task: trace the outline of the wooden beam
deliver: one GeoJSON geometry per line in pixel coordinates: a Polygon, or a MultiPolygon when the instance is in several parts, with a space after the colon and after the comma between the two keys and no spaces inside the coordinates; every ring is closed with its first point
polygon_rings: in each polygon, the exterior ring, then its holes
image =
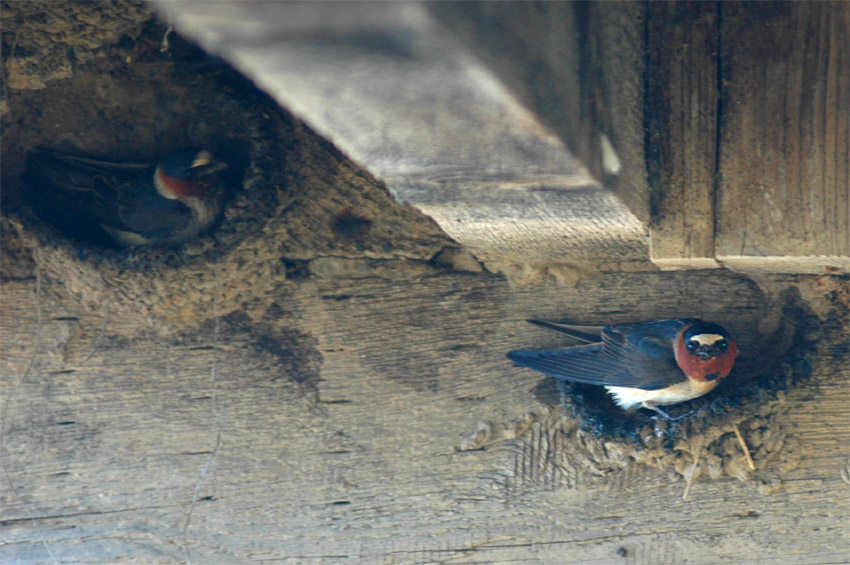
{"type": "Polygon", "coordinates": [[[644,10],[640,2],[548,2],[526,3],[492,1],[476,2],[437,2],[426,3],[429,12],[461,39],[499,78],[503,84],[551,130],[557,134],[597,180],[613,191],[643,223],[648,223],[650,214],[650,194],[646,173],[643,136],[644,10]]]}
{"type": "MultiPolygon", "coordinates": [[[[386,184],[399,201],[416,206],[435,219],[440,228],[483,260],[539,261],[558,262],[579,260],[641,261],[649,257],[644,224],[588,172],[583,163],[481,63],[418,3],[217,3],[162,0],[158,3],[178,29],[227,59],[286,107],[386,184]]],[[[613,131],[608,134],[615,145],[619,137],[613,131]]]]}
{"type": "MultiPolygon", "coordinates": [[[[793,554],[802,563],[840,563],[850,551],[845,501],[850,478],[846,278],[769,275],[755,281],[723,269],[699,272],[612,272],[603,263],[571,280],[522,286],[481,269],[421,213],[393,201],[383,187],[302,124],[257,103],[264,128],[254,129],[253,116],[239,123],[263,150],[252,167],[273,175],[254,175],[214,238],[183,249],[118,252],[81,247],[4,207],[0,302],[0,562],[296,562],[301,563],[540,562],[784,562],[793,554]],[[641,413],[630,420],[614,409],[611,420],[630,423],[638,439],[598,438],[591,422],[573,419],[547,377],[511,365],[504,355],[509,349],[566,346],[563,336],[525,324],[526,317],[609,323],[678,316],[699,316],[726,324],[748,355],[777,328],[789,286],[798,290],[822,321],[798,325],[808,341],[820,338],[816,356],[800,357],[764,379],[782,390],[767,388],[737,404],[721,390],[706,400],[718,413],[684,422],[677,432],[641,413]],[[752,472],[733,430],[740,430],[756,470],[752,472]]],[[[75,80],[55,79],[38,99],[9,88],[5,123],[15,123],[5,147],[80,138],[108,143],[116,129],[137,134],[146,100],[178,99],[213,104],[234,99],[220,87],[229,74],[201,75],[172,86],[170,79],[200,68],[159,49],[161,39],[175,36],[147,18],[111,17],[154,33],[141,68],[127,63],[120,44],[92,49],[100,59],[74,68],[75,80]],[[74,128],[81,116],[63,115],[49,102],[90,88],[95,102],[129,76],[133,104],[89,109],[106,112],[86,132],[74,128]]],[[[468,184],[410,185],[421,206],[469,201],[450,213],[467,214],[481,227],[474,234],[495,241],[486,228],[499,211],[538,206],[539,225],[507,246],[512,254],[555,250],[563,218],[593,218],[596,187],[546,190],[546,181],[518,190],[488,168],[457,172],[468,184]],[[448,186],[460,194],[449,200],[435,189],[448,186]],[[526,247],[551,229],[544,247],[526,247]]],[[[110,27],[105,17],[71,18],[76,33],[55,35],[57,18],[9,18],[3,29],[35,43],[19,51],[37,66],[41,41],[57,41],[64,56],[110,27]]],[[[245,35],[246,44],[260,50],[298,39],[261,17],[278,3],[232,3],[235,10],[254,5],[257,17],[221,27],[245,35]]],[[[404,51],[404,35],[363,33],[344,48],[374,48],[386,62],[398,61],[388,44],[404,51]]],[[[120,4],[3,3],[3,9],[109,9],[120,4]]],[[[619,244],[617,226],[600,225],[594,245],[619,244]]],[[[203,3],[213,24],[232,4],[203,3]]],[[[289,74],[295,91],[310,68],[282,57],[302,72],[289,74]]],[[[536,139],[537,123],[527,136],[510,124],[498,126],[522,140],[536,139]]],[[[502,156],[497,152],[470,162],[481,168],[502,156]]],[[[242,102],[260,98],[245,85],[242,102]]],[[[229,117],[204,128],[234,124],[229,117]]],[[[180,113],[168,104],[160,117],[180,113]]],[[[593,403],[567,394],[565,402],[593,403]]],[[[387,156],[406,155],[390,146],[387,156]]]]}
{"type": "Polygon", "coordinates": [[[652,215],[650,229],[652,261],[663,268],[707,268],[720,266],[714,259],[715,181],[717,161],[717,112],[719,96],[717,69],[719,24],[716,4],[711,2],[653,2],[648,4],[647,89],[645,109],[647,129],[647,165],[652,194],[652,215]]]}
{"type": "MultiPolygon", "coordinates": [[[[702,562],[784,562],[788,554],[802,554],[806,563],[840,563],[850,548],[846,511],[847,484],[842,479],[850,430],[846,325],[828,327],[812,380],[786,393],[779,413],[768,418],[766,400],[741,427],[759,472],[739,480],[729,474],[748,467],[732,429],[712,425],[657,453],[667,472],[628,462],[630,443],[604,442],[561,421],[558,397],[539,394],[546,377],[514,366],[503,355],[513,348],[562,346],[564,338],[523,322],[531,316],[599,322],[694,314],[731,324],[736,336],[757,335],[763,317],[776,314],[776,304],[746,278],[727,272],[610,273],[586,278],[570,289],[544,284],[517,290],[499,276],[453,272],[414,262],[387,270],[385,262],[351,258],[358,278],[322,274],[280,283],[261,297],[175,337],[158,336],[137,317],[110,315],[87,311],[59,280],[4,281],[0,289],[0,393],[5,421],[0,486],[0,561],[6,563],[50,562],[45,545],[60,562],[244,562],[255,560],[307,562],[406,563],[476,560],[480,562],[616,563],[624,553],[648,562],[680,562],[697,555],[702,562]],[[687,502],[681,499],[686,486],[672,466],[691,472],[699,448],[703,474],[693,478],[687,502]],[[477,429],[489,434],[490,442],[468,450],[477,429]],[[727,437],[709,449],[704,437],[727,437]]],[[[203,287],[207,293],[243,278],[241,270],[222,271],[222,284],[203,287]]],[[[785,287],[789,282],[774,276],[771,283],[785,287]]]]}
{"type": "Polygon", "coordinates": [[[743,269],[759,268],[792,272],[850,270],[850,108],[850,5],[846,2],[723,2],[720,6],[722,17],[722,122],[720,136],[716,248],[718,259],[731,266],[743,269]]]}

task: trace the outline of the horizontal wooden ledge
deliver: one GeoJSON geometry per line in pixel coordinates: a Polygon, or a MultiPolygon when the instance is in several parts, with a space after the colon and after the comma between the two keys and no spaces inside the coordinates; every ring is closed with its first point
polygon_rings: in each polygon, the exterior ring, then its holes
{"type": "Polygon", "coordinates": [[[577,182],[575,177],[547,176],[478,181],[455,179],[434,189],[432,181],[417,181],[413,179],[399,179],[393,185],[402,198],[436,220],[448,235],[465,246],[481,260],[505,260],[518,262],[583,260],[646,261],[648,254],[647,230],[612,193],[597,183],[577,182]]]}
{"type": "Polygon", "coordinates": [[[850,257],[832,256],[764,256],[721,255],[716,258],[724,266],[732,270],[750,273],[766,273],[779,274],[783,273],[796,274],[843,274],[850,273],[850,257]]]}

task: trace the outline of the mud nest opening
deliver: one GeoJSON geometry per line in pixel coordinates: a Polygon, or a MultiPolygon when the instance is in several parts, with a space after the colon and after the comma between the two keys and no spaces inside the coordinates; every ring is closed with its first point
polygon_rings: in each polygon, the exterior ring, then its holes
{"type": "MultiPolygon", "coordinates": [[[[286,163],[293,141],[293,120],[253,84],[221,60],[209,56],[156,19],[150,18],[138,23],[137,35],[125,32],[115,44],[104,46],[102,55],[75,66],[75,47],[69,38],[66,53],[73,67],[73,76],[65,80],[52,80],[39,90],[20,90],[9,96],[9,111],[3,116],[5,134],[3,171],[4,181],[4,214],[15,218],[44,245],[62,244],[67,237],[79,246],[81,260],[96,254],[100,259],[129,262],[142,269],[145,259],[162,258],[169,250],[118,250],[103,233],[65,218],[31,214],[45,196],[38,184],[19,181],[27,155],[34,147],[42,146],[119,162],[155,163],[159,157],[185,148],[205,147],[230,166],[222,175],[229,190],[225,215],[206,246],[221,254],[258,229],[286,202],[286,163]]],[[[10,57],[17,56],[14,42],[5,48],[10,57]]],[[[172,264],[181,254],[174,252],[169,259],[172,264]]]]}
{"type": "Polygon", "coordinates": [[[87,305],[95,308],[108,303],[117,311],[134,311],[149,315],[166,312],[172,319],[209,316],[208,288],[221,283],[223,273],[242,271],[241,288],[221,288],[224,299],[241,300],[286,272],[280,264],[280,250],[267,243],[267,231],[295,197],[287,170],[297,151],[298,123],[272,100],[230,66],[179,36],[141,4],[42,5],[35,15],[30,5],[4,3],[4,70],[19,73],[4,81],[3,104],[3,269],[2,276],[15,279],[34,275],[35,269],[62,282],[87,305]],[[229,191],[222,219],[211,233],[176,247],[117,248],[105,235],[66,218],[51,218],[34,212],[45,195],[39,185],[22,180],[28,153],[37,147],[46,147],[116,162],[155,163],[161,156],[188,148],[207,148],[230,166],[222,175],[229,191]],[[45,69],[68,69],[67,76],[54,73],[45,77],[45,69]],[[98,26],[79,24],[91,21],[89,11],[97,12],[98,26]],[[99,27],[99,34],[82,33],[99,27]]]}
{"type": "Polygon", "coordinates": [[[42,276],[59,282],[90,310],[140,316],[163,334],[195,327],[215,314],[225,315],[253,300],[266,300],[274,287],[286,283],[287,277],[336,276],[350,272],[349,258],[428,260],[453,243],[432,220],[414,208],[396,203],[384,186],[282,108],[231,67],[182,38],[155,17],[149,5],[136,2],[96,3],[4,3],[2,110],[2,196],[0,277],[21,279],[42,276]],[[79,233],[65,233],[36,216],[26,203],[38,198],[38,189],[20,181],[28,153],[39,145],[118,162],[144,163],[183,149],[204,147],[228,164],[232,192],[219,226],[212,234],[191,240],[176,248],[156,247],[114,248],[79,233]]]}

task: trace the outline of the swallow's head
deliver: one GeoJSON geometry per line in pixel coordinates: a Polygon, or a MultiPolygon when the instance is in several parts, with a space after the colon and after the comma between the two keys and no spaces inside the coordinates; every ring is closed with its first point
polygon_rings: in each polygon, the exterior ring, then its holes
{"type": "Polygon", "coordinates": [[[728,375],[734,365],[737,354],[737,346],[726,329],[717,324],[701,321],[696,321],[684,329],[677,338],[676,349],[676,360],[680,367],[688,376],[701,381],[711,381],[720,379],[728,375]]]}
{"type": "Polygon", "coordinates": [[[166,156],[161,160],[154,173],[154,180],[157,190],[161,196],[170,199],[180,199],[190,197],[201,197],[208,193],[210,189],[217,185],[217,173],[227,168],[227,164],[216,160],[211,152],[205,149],[199,150],[185,150],[166,156]]]}
{"type": "Polygon", "coordinates": [[[723,327],[716,324],[704,322],[697,322],[686,329],[682,336],[683,343],[688,354],[698,356],[701,360],[706,361],[712,358],[726,353],[730,346],[731,339],[727,331],[723,327]]]}

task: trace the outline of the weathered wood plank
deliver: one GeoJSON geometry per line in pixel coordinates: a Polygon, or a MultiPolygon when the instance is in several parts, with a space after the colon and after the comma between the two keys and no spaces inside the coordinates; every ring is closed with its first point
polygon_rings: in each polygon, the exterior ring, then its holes
{"type": "Polygon", "coordinates": [[[648,4],[648,56],[646,113],[649,181],[653,191],[650,231],[652,261],[663,268],[718,267],[714,257],[714,207],[719,86],[717,80],[719,23],[716,4],[708,2],[659,2],[648,4]]]}
{"type": "Polygon", "coordinates": [[[548,2],[526,3],[485,1],[481,2],[427,2],[426,7],[439,21],[455,33],[547,127],[559,136],[596,179],[612,190],[644,224],[648,224],[650,216],[650,197],[644,153],[643,84],[645,42],[643,6],[638,2],[548,2]]]}
{"type": "Polygon", "coordinates": [[[222,440],[202,481],[186,534],[193,561],[290,560],[296,562],[512,562],[529,560],[564,563],[615,562],[623,552],[634,562],[780,562],[793,552],[801,563],[836,562],[849,550],[845,483],[841,478],[848,436],[846,328],[830,330],[811,382],[788,393],[783,424],[802,452],[799,464],[783,471],[773,462],[750,481],[698,479],[683,502],[684,482],[645,468],[581,479],[581,489],[536,474],[532,463],[545,426],[541,420],[522,436],[475,451],[455,450],[483,420],[502,425],[527,413],[546,414],[534,392],[540,375],[510,367],[503,353],[514,347],[555,345],[562,340],[523,323],[527,316],[569,317],[583,321],[686,314],[732,318],[737,331],[748,331],[768,306],[760,289],[731,274],[615,273],[585,278],[572,288],[546,286],[512,290],[501,277],[443,272],[424,265],[420,276],[388,275],[381,262],[362,261],[358,279],[318,278],[282,282],[270,294],[178,338],[159,337],[130,319],[110,319],[102,346],[85,362],[102,326],[101,316],[85,312],[60,286],[43,281],[40,330],[33,301],[34,281],[8,282],[2,285],[2,399],[9,398],[2,458],[7,473],[1,495],[3,539],[0,561],[47,561],[33,517],[58,561],[185,561],[184,529],[194,493],[221,430],[222,440]],[[36,363],[22,381],[34,347],[36,363]]]}
{"type": "MultiPolygon", "coordinates": [[[[268,151],[287,179],[248,192],[257,199],[285,187],[293,196],[257,229],[236,222],[265,204],[263,200],[218,232],[220,254],[196,255],[154,250],[121,257],[45,236],[43,226],[29,225],[3,233],[5,279],[0,286],[0,562],[50,562],[49,550],[57,562],[208,562],[287,561],[297,563],[545,562],[562,563],[676,562],[730,563],[841,562],[850,550],[846,492],[849,429],[846,279],[766,276],[758,282],[721,270],[705,273],[607,272],[605,264],[540,284],[523,287],[477,268],[477,273],[450,271],[452,262],[430,259],[451,241],[413,209],[395,205],[381,187],[298,124],[285,123],[288,144],[268,151]],[[524,323],[527,317],[568,318],[581,322],[610,322],[683,315],[717,319],[748,343],[769,329],[779,313],[778,290],[796,285],[824,319],[825,333],[811,378],[774,401],[751,408],[766,412],[740,421],[758,468],[747,480],[706,478],[713,465],[744,461],[737,442],[705,450],[709,463],[682,500],[694,453],[717,425],[678,441],[662,470],[619,464],[630,460],[622,442],[602,442],[563,418],[551,387],[540,375],[512,367],[503,354],[512,348],[559,346],[564,340],[524,323]],[[344,220],[357,212],[372,229],[352,232],[344,220]],[[492,430],[487,442],[474,447],[475,430],[492,430]]],[[[522,205],[507,191],[492,198],[506,209],[522,205]]],[[[36,121],[31,135],[51,136],[57,126],[36,121]]],[[[540,228],[551,228],[549,216],[541,216],[540,228]]],[[[98,85],[98,75],[77,74],[98,85]]],[[[492,221],[490,210],[474,221],[492,221]]]]}
{"type": "Polygon", "coordinates": [[[824,272],[827,267],[850,269],[850,110],[847,103],[850,96],[850,6],[845,2],[789,2],[771,3],[723,2],[720,7],[722,14],[722,112],[716,241],[718,259],[737,267],[760,266],[781,270],[824,272]]]}

